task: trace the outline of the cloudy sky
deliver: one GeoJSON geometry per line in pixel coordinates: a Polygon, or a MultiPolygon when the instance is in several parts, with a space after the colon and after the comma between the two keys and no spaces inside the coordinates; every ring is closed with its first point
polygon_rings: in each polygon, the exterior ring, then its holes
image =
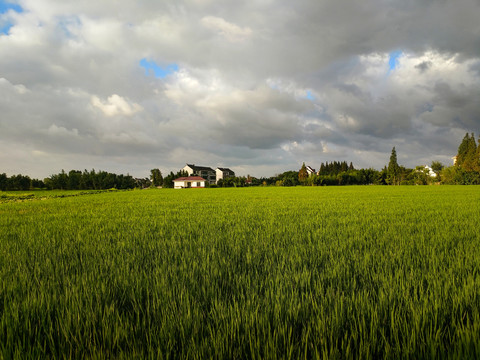
{"type": "Polygon", "coordinates": [[[299,169],[302,162],[317,169],[321,162],[339,160],[352,161],[355,166],[381,168],[388,163],[392,146],[396,147],[400,165],[412,167],[437,160],[449,165],[465,133],[480,134],[480,0],[373,0],[351,1],[325,0],[171,0],[0,0],[0,171],[11,175],[19,173],[42,178],[65,169],[98,169],[144,177],[156,166],[164,172],[181,169],[187,162],[199,165],[231,167],[238,175],[269,176],[288,170],[299,169]]]}

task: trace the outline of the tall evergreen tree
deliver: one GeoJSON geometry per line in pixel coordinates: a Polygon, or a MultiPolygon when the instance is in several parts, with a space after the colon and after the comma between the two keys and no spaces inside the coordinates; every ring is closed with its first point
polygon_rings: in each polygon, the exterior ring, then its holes
{"type": "Polygon", "coordinates": [[[477,148],[474,133],[472,133],[470,137],[468,139],[465,154],[462,165],[460,166],[467,171],[472,171],[475,169],[476,165],[476,158],[477,148]]]}
{"type": "Polygon", "coordinates": [[[304,184],[308,177],[308,173],[304,162],[300,170],[299,171],[298,175],[298,179],[300,183],[304,184]]]}
{"type": "Polygon", "coordinates": [[[399,182],[400,168],[397,161],[397,156],[395,147],[393,147],[391,154],[389,163],[387,171],[387,179],[389,184],[397,185],[399,182]]]}
{"type": "Polygon", "coordinates": [[[456,165],[460,167],[462,166],[464,162],[468,152],[470,137],[468,133],[466,133],[459,147],[457,152],[457,156],[456,165]]]}
{"type": "Polygon", "coordinates": [[[476,151],[475,158],[474,170],[478,172],[480,172],[480,137],[479,135],[478,143],[476,151]]]}

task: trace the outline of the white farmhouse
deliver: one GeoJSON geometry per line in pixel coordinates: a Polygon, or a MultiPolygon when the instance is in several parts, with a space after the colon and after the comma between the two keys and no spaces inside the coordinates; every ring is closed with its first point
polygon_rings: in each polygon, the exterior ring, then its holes
{"type": "Polygon", "coordinates": [[[173,179],[175,189],[190,188],[204,188],[205,186],[205,179],[201,177],[197,176],[190,176],[188,177],[181,177],[174,180],[173,179]]]}

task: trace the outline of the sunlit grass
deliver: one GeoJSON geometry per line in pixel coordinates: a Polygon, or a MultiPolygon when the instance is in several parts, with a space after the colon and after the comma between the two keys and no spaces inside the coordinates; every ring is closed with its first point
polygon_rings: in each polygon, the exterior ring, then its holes
{"type": "Polygon", "coordinates": [[[400,357],[427,358],[447,357],[474,358],[480,354],[480,276],[479,272],[480,254],[480,193],[477,187],[354,187],[210,189],[133,191],[0,203],[0,354],[5,358],[45,357],[204,358],[396,358],[400,357]]]}

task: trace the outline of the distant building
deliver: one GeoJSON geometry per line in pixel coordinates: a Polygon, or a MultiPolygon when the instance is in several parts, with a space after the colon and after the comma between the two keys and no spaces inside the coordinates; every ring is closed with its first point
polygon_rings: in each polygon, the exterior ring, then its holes
{"type": "Polygon", "coordinates": [[[426,165],[424,167],[425,169],[427,174],[431,177],[437,177],[437,175],[433,170],[432,168],[426,165]]]}
{"type": "Polygon", "coordinates": [[[216,182],[217,184],[220,179],[225,179],[233,177],[235,177],[235,174],[231,169],[227,168],[223,168],[217,167],[215,171],[216,171],[216,182]]]}
{"type": "Polygon", "coordinates": [[[209,167],[201,166],[197,166],[194,164],[186,164],[186,165],[182,170],[186,172],[190,176],[197,176],[201,177],[210,184],[215,184],[216,182],[216,171],[209,167]]]}
{"type": "Polygon", "coordinates": [[[306,168],[308,176],[311,176],[316,174],[315,169],[311,168],[313,167],[307,166],[306,167],[306,168]]]}
{"type": "Polygon", "coordinates": [[[190,188],[204,188],[206,180],[202,177],[198,176],[191,176],[187,177],[181,177],[174,180],[173,179],[175,189],[190,188]]]}
{"type": "Polygon", "coordinates": [[[452,159],[454,167],[456,164],[457,166],[457,156],[453,156],[452,159]]]}

